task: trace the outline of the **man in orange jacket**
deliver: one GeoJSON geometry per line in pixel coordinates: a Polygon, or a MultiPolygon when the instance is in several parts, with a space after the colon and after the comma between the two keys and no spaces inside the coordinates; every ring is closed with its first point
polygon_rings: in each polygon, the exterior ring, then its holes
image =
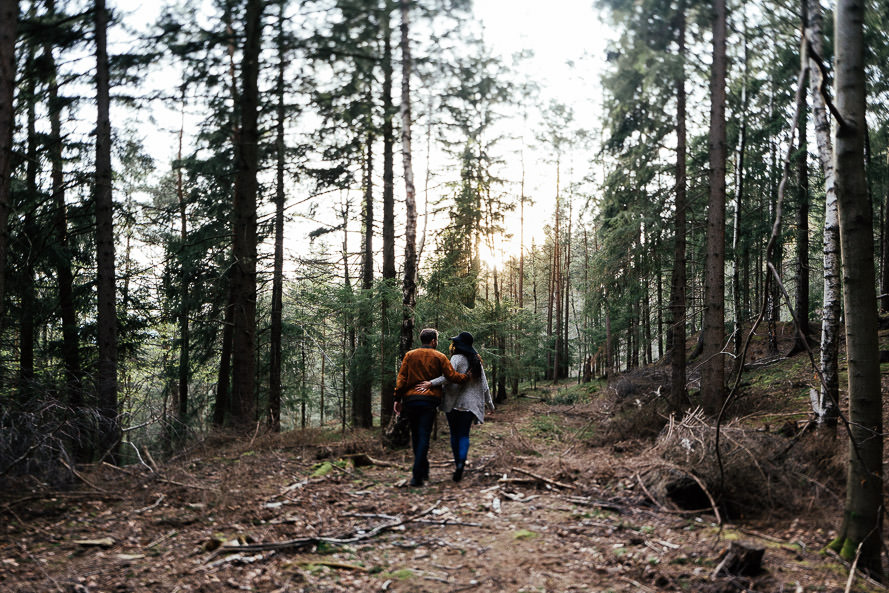
{"type": "Polygon", "coordinates": [[[420,332],[421,346],[405,354],[397,377],[394,397],[395,401],[394,409],[396,414],[404,413],[409,422],[414,460],[410,486],[421,486],[429,477],[428,453],[433,423],[442,397],[442,387],[436,386],[426,389],[417,385],[444,375],[450,383],[462,384],[470,379],[471,375],[456,372],[447,357],[437,350],[438,331],[427,327],[420,332]]]}

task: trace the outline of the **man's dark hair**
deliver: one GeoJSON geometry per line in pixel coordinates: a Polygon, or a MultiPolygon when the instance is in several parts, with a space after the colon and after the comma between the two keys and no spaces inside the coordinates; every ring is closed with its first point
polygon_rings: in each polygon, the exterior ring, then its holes
{"type": "Polygon", "coordinates": [[[421,331],[419,336],[421,344],[427,345],[432,343],[432,341],[438,338],[438,331],[434,329],[430,328],[426,328],[421,331]]]}

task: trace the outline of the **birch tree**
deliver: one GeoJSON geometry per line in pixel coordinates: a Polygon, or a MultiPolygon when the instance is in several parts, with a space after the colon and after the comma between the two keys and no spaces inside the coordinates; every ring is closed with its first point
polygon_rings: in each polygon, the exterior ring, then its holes
{"type": "Polygon", "coordinates": [[[823,238],[823,299],[821,329],[820,366],[823,381],[813,405],[819,423],[831,427],[837,424],[839,395],[838,352],[841,305],[839,228],[831,130],[824,95],[827,91],[824,74],[819,67],[823,54],[822,12],[819,0],[807,0],[806,40],[809,45],[809,82],[812,94],[812,109],[818,154],[824,177],[825,191],[825,208],[823,238]]]}
{"type": "Polygon", "coordinates": [[[410,44],[410,0],[400,0],[399,4],[401,20],[400,29],[400,46],[402,57],[402,79],[400,111],[402,127],[402,155],[405,184],[405,203],[406,213],[404,271],[402,290],[402,322],[400,336],[400,359],[411,348],[412,344],[417,287],[417,268],[418,264],[416,246],[417,224],[416,195],[412,166],[411,107],[411,84],[412,60],[410,44]]]}

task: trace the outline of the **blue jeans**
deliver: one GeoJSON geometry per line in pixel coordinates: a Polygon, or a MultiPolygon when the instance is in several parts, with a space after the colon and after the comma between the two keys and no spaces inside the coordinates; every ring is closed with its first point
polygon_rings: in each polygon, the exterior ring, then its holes
{"type": "Polygon", "coordinates": [[[428,454],[433,424],[437,411],[437,407],[435,403],[424,401],[408,401],[403,404],[403,412],[409,421],[410,427],[412,448],[414,455],[414,461],[412,471],[413,482],[418,483],[429,479],[429,467],[428,454]]]}
{"type": "Polygon", "coordinates": [[[470,442],[469,437],[470,429],[475,419],[475,415],[472,412],[460,410],[452,410],[446,414],[447,419],[450,430],[450,440],[455,462],[459,468],[466,461],[470,442]]]}

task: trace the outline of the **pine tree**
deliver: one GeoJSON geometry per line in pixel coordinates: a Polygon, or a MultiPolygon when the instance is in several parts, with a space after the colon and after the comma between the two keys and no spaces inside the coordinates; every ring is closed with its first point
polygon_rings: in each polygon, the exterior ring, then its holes
{"type": "Polygon", "coordinates": [[[864,2],[860,0],[839,0],[835,13],[836,51],[836,106],[840,120],[835,133],[835,166],[842,251],[843,286],[848,373],[850,447],[843,520],[838,537],[830,546],[848,560],[858,558],[858,567],[880,577],[882,573],[881,539],[883,515],[883,485],[882,468],[883,446],[882,400],[880,383],[879,352],[873,245],[871,235],[861,230],[872,228],[872,207],[868,194],[864,165],[866,125],[865,114],[865,68],[863,34],[864,2]]]}
{"type": "Polygon", "coordinates": [[[13,132],[15,126],[13,102],[16,72],[15,47],[17,27],[19,15],[19,0],[1,0],[0,5],[0,329],[2,329],[6,287],[5,280],[8,257],[8,224],[11,201],[11,182],[13,132]]]}
{"type": "Polygon", "coordinates": [[[705,296],[704,300],[705,314],[703,333],[703,356],[701,384],[701,393],[705,411],[715,415],[723,404],[725,381],[725,361],[722,352],[725,332],[724,323],[725,202],[726,196],[725,174],[726,164],[725,78],[726,74],[726,11],[725,0],[713,0],[713,55],[710,92],[711,107],[710,120],[710,188],[707,221],[707,247],[704,282],[705,296]]]}
{"type": "Polygon", "coordinates": [[[118,358],[118,325],[116,303],[115,247],[113,221],[111,146],[109,62],[107,52],[107,13],[104,0],[95,0],[94,11],[97,72],[96,77],[97,122],[96,131],[96,166],[95,199],[97,283],[98,304],[97,309],[97,338],[99,354],[96,383],[98,394],[98,409],[105,422],[99,442],[100,454],[114,450],[119,439],[117,380],[118,358]]]}
{"type": "Polygon", "coordinates": [[[234,209],[232,288],[233,311],[232,372],[232,407],[234,424],[243,427],[255,421],[257,406],[255,385],[256,375],[257,224],[257,182],[259,130],[258,126],[259,96],[258,88],[259,56],[262,34],[262,12],[265,3],[261,0],[246,0],[246,6],[240,106],[241,121],[236,156],[236,175],[234,209]]]}

